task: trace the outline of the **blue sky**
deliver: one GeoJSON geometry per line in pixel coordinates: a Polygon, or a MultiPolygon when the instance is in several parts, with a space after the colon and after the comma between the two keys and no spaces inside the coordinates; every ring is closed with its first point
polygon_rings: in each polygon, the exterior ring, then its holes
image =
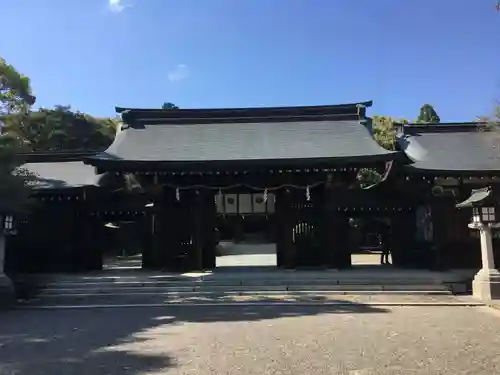
{"type": "Polygon", "coordinates": [[[500,12],[495,11],[495,0],[10,0],[0,0],[3,30],[12,34],[0,42],[0,55],[32,79],[32,85],[40,106],[50,107],[56,104],[70,104],[76,109],[95,115],[114,115],[114,106],[158,107],[167,100],[185,108],[270,106],[332,104],[374,100],[371,114],[383,114],[415,119],[422,104],[429,103],[435,106],[443,121],[473,120],[476,116],[490,113],[494,99],[500,99],[500,12]]]}

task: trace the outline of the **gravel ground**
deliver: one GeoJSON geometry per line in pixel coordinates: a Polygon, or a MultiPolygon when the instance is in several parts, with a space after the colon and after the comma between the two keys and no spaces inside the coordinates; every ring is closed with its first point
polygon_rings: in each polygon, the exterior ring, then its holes
{"type": "Polygon", "coordinates": [[[355,295],[343,294],[315,295],[311,294],[307,295],[296,295],[292,294],[276,295],[254,295],[226,296],[218,298],[171,298],[166,303],[191,303],[244,302],[267,303],[280,302],[303,303],[335,303],[339,304],[346,303],[375,304],[413,304],[417,305],[424,304],[463,304],[478,305],[483,304],[470,296],[441,295],[411,294],[359,294],[355,295]]]}
{"type": "Polygon", "coordinates": [[[305,294],[292,293],[284,294],[279,293],[273,294],[226,295],[182,296],[140,295],[127,295],[117,296],[103,294],[90,297],[83,296],[79,297],[74,296],[66,297],[45,297],[28,301],[20,301],[18,306],[24,308],[72,306],[87,306],[160,305],[185,304],[189,305],[196,304],[221,304],[256,303],[265,304],[274,303],[307,304],[348,304],[352,303],[372,305],[395,305],[400,304],[407,305],[442,304],[483,305],[471,296],[412,294],[403,294],[399,293],[393,294],[316,294],[312,292],[305,294]]]}
{"type": "MultiPolygon", "coordinates": [[[[276,245],[272,243],[256,244],[240,243],[236,244],[229,242],[222,242],[220,245],[221,252],[224,256],[218,256],[216,260],[217,267],[253,266],[276,266],[277,262],[276,255],[276,245]]],[[[352,265],[380,265],[380,253],[356,253],[351,255],[352,265]]]]}
{"type": "Polygon", "coordinates": [[[486,307],[413,307],[379,308],[359,304],[350,306],[185,307],[106,309],[10,311],[0,314],[0,374],[36,375],[173,374],[235,374],[256,375],[277,374],[298,375],[347,374],[351,375],[396,374],[458,374],[491,375],[500,373],[500,312],[486,307]]]}

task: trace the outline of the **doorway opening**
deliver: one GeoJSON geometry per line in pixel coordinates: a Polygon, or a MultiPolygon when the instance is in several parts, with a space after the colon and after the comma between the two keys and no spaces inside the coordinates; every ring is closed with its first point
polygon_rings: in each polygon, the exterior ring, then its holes
{"type": "Polygon", "coordinates": [[[241,193],[237,194],[225,194],[217,203],[218,222],[217,229],[219,238],[216,253],[216,269],[221,270],[256,270],[269,269],[277,266],[277,255],[274,225],[274,210],[275,198],[273,194],[251,193],[241,193]]]}
{"type": "Polygon", "coordinates": [[[108,271],[141,270],[143,266],[143,253],[141,237],[137,235],[142,229],[142,222],[139,220],[132,220],[128,218],[123,220],[117,219],[110,221],[106,221],[103,226],[103,241],[105,245],[102,254],[102,269],[108,271]]]}
{"type": "Polygon", "coordinates": [[[385,267],[393,265],[392,252],[392,240],[391,219],[384,217],[367,217],[359,218],[349,218],[350,229],[351,235],[350,234],[352,248],[351,257],[351,262],[352,266],[374,267],[378,266],[385,267]]]}

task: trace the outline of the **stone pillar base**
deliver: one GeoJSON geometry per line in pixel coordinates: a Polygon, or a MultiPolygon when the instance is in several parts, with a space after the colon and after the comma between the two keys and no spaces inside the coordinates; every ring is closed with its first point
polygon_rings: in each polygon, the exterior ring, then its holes
{"type": "Polygon", "coordinates": [[[500,272],[496,269],[481,269],[474,277],[472,286],[473,292],[473,297],[478,299],[487,301],[492,300],[500,299],[500,272]]]}
{"type": "Polygon", "coordinates": [[[16,299],[15,296],[15,292],[13,284],[10,278],[4,274],[0,272],[0,309],[3,309],[11,307],[15,304],[16,299]]]}

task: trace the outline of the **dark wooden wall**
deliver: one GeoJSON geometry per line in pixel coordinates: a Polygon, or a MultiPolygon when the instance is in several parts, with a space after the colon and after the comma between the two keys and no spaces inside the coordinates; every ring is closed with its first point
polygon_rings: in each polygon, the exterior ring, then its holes
{"type": "MultiPolygon", "coordinates": [[[[6,263],[7,272],[75,272],[101,269],[103,253],[117,244],[103,225],[108,221],[127,218],[127,211],[143,211],[139,217],[128,218],[137,222],[134,231],[142,247],[144,268],[181,271],[215,268],[216,228],[218,224],[215,201],[217,191],[209,189],[181,190],[177,200],[176,189],[162,188],[155,196],[112,195],[96,192],[79,193],[68,197],[55,195],[50,199],[43,201],[26,219],[19,222],[17,236],[8,236],[6,263]],[[144,205],[151,197],[155,202],[154,208],[145,211],[144,205]]],[[[276,191],[275,213],[272,219],[276,242],[278,267],[289,268],[317,267],[326,268],[347,268],[351,266],[352,240],[350,236],[349,217],[390,217],[393,226],[391,240],[394,264],[401,267],[446,269],[455,268],[480,268],[480,253],[479,240],[467,226],[470,220],[470,210],[455,209],[456,197],[432,197],[429,193],[429,183],[421,188],[410,181],[401,183],[393,179],[385,182],[382,189],[366,190],[348,189],[347,185],[322,184],[312,188],[308,200],[304,189],[283,188],[276,191]],[[432,208],[434,239],[427,247],[417,243],[415,209],[422,204],[429,204],[432,208]]],[[[496,261],[500,264],[500,238],[495,243],[496,261]]]]}
{"type": "Polygon", "coordinates": [[[17,220],[17,235],[8,237],[6,256],[6,272],[15,273],[71,272],[85,271],[93,269],[101,269],[101,262],[100,250],[93,245],[98,243],[96,239],[96,229],[100,226],[96,222],[88,218],[86,212],[82,209],[84,204],[68,197],[42,202],[35,207],[32,213],[17,220]]]}
{"type": "Polygon", "coordinates": [[[479,239],[472,235],[472,229],[468,228],[468,224],[471,220],[471,210],[467,209],[457,209],[455,200],[451,197],[435,198],[431,203],[434,232],[434,244],[436,247],[438,267],[443,269],[464,268],[479,268],[481,264],[481,256],[479,239]]]}

